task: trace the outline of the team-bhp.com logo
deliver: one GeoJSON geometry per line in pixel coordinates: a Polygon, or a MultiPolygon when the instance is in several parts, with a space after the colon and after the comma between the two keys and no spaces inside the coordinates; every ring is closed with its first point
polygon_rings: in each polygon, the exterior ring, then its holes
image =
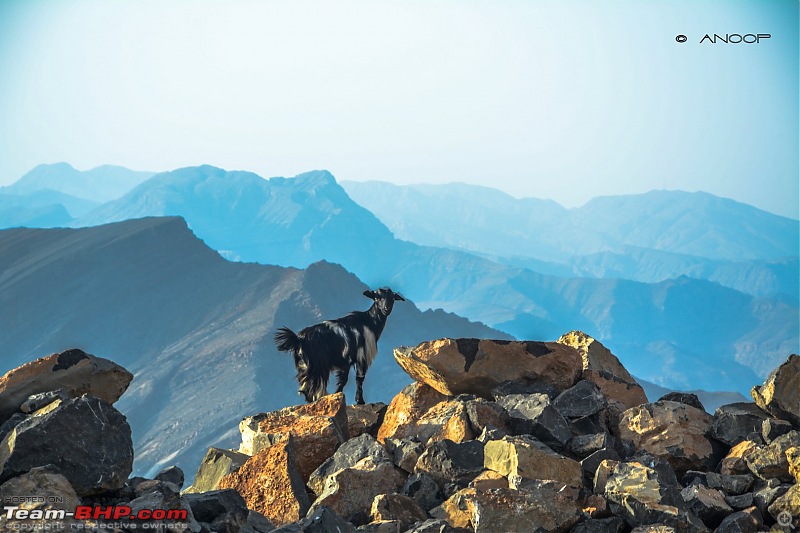
{"type": "MultiPolygon", "coordinates": [[[[699,42],[701,44],[717,44],[721,43],[726,44],[738,44],[742,43],[749,44],[758,44],[763,40],[771,38],[771,34],[762,33],[756,34],[726,34],[721,35],[714,33],[716,34],[705,34],[699,42]]],[[[679,43],[684,43],[688,41],[688,37],[682,34],[678,34],[675,39],[679,43]]]]}
{"type": "MultiPolygon", "coordinates": [[[[146,521],[156,520],[161,521],[186,522],[188,518],[188,511],[184,509],[141,509],[135,512],[131,507],[122,505],[118,506],[90,506],[83,505],[75,507],[74,513],[59,509],[24,509],[17,506],[4,506],[3,517],[9,521],[25,522],[35,520],[63,521],[67,519],[102,521],[114,521],[115,525],[121,525],[127,528],[135,528],[137,521],[142,523],[138,527],[147,527],[146,521]]],[[[12,527],[12,529],[28,529],[24,527],[12,527]]]]}

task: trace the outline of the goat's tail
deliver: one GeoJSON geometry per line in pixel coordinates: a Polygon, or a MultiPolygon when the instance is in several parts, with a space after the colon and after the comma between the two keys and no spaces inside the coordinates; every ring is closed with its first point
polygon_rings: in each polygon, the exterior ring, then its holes
{"type": "Polygon", "coordinates": [[[283,327],[276,332],[274,339],[276,346],[279,351],[291,351],[296,352],[300,345],[300,341],[296,334],[291,330],[289,328],[283,327]]]}

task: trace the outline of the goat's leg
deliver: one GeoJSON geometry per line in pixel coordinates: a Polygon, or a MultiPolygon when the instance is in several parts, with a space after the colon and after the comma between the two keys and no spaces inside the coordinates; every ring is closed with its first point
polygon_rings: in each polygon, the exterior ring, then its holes
{"type": "Polygon", "coordinates": [[[358,364],[356,367],[356,404],[364,404],[363,390],[362,389],[363,383],[367,369],[366,365],[362,365],[358,364]]]}
{"type": "Polygon", "coordinates": [[[334,370],[337,384],[336,393],[342,392],[348,381],[349,375],[349,368],[341,370],[334,370]]]}

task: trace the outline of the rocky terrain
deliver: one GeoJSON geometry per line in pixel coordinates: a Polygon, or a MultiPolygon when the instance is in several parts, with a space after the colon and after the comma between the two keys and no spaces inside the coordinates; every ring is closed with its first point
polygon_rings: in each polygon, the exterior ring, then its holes
{"type": "Polygon", "coordinates": [[[491,532],[544,531],[551,532],[788,531],[800,524],[800,356],[792,355],[751,392],[754,401],[725,405],[708,415],[695,395],[674,393],[649,404],[640,386],[607,348],[591,337],[574,330],[555,342],[443,339],[395,349],[395,361],[414,380],[389,402],[347,406],[343,394],[329,395],[314,403],[245,416],[238,427],[242,440],[237,450],[209,448],[191,487],[183,488],[184,474],[176,467],[165,468],[152,479],[130,477],[134,452],[127,419],[113,405],[131,383],[131,373],[112,362],[73,349],[23,365],[0,378],[0,497],[28,511],[29,519],[0,517],[0,528],[16,529],[50,525],[43,512],[55,509],[74,510],[77,505],[123,506],[129,514],[156,509],[185,511],[186,518],[152,521],[66,518],[65,522],[89,531],[130,530],[159,527],[204,532],[491,532]]]}

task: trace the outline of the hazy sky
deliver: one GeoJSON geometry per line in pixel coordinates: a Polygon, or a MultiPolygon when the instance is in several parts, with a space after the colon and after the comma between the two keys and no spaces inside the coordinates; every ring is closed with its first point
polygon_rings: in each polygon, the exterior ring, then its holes
{"type": "Polygon", "coordinates": [[[404,183],[464,181],[497,187],[517,196],[552,198],[567,206],[579,205],[596,195],[644,192],[656,188],[704,190],[798,218],[798,3],[794,0],[526,1],[228,1],[0,0],[0,184],[11,183],[38,163],[66,161],[83,170],[107,163],[154,171],[207,163],[230,169],[247,169],[268,177],[325,168],[342,180],[376,179],[404,183]],[[705,33],[772,34],[757,44],[699,43],[705,33]],[[686,34],[688,42],[676,43],[677,34],[686,34]]]}

